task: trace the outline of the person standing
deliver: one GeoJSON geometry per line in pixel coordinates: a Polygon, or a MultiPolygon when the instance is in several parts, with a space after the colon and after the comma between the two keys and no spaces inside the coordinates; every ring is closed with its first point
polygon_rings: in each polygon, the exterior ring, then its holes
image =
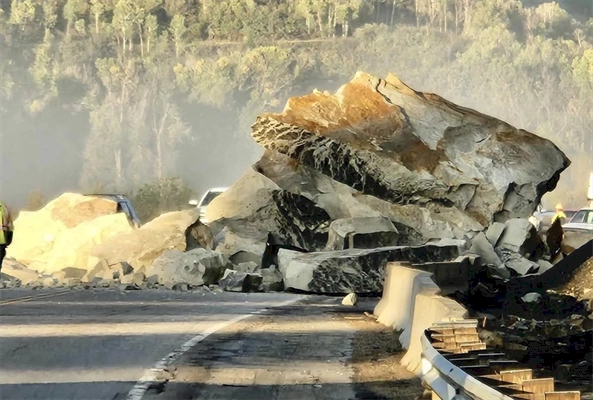
{"type": "Polygon", "coordinates": [[[0,220],[1,224],[0,237],[0,272],[2,268],[2,263],[4,258],[6,254],[6,248],[11,244],[14,230],[12,220],[9,211],[5,205],[1,200],[0,203],[0,220]]]}
{"type": "Polygon", "coordinates": [[[561,203],[558,203],[555,208],[555,214],[551,221],[551,224],[553,224],[556,219],[560,219],[561,225],[563,225],[566,221],[567,218],[565,213],[563,211],[563,207],[561,203]]]}

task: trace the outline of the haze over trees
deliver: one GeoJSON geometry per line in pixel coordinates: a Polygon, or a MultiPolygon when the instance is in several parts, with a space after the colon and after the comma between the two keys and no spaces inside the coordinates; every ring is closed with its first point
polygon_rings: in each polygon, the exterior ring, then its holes
{"type": "MultiPolygon", "coordinates": [[[[562,177],[560,190],[550,198],[575,207],[584,204],[588,173],[593,170],[593,6],[592,0],[564,0],[557,2],[534,0],[79,0],[0,0],[0,128],[2,197],[22,203],[29,192],[39,190],[51,196],[66,189],[137,192],[143,185],[162,181],[167,188],[178,175],[198,194],[210,186],[230,185],[262,153],[249,137],[249,126],[260,111],[280,109],[289,96],[303,94],[315,88],[334,90],[360,69],[380,76],[392,71],[416,89],[430,91],[553,140],[574,162],[562,177]]],[[[145,187],[142,193],[161,193],[145,187]]]]}

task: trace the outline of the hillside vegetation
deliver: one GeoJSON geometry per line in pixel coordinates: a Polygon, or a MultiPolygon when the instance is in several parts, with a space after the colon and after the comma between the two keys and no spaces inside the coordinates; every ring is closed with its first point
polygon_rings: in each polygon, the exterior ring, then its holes
{"type": "Polygon", "coordinates": [[[314,88],[334,90],[360,69],[380,76],[393,71],[414,88],[438,93],[455,102],[495,116],[554,141],[574,162],[561,179],[561,189],[549,198],[576,207],[584,203],[588,173],[593,170],[593,2],[589,0],[564,0],[557,3],[532,0],[271,0],[0,0],[0,138],[2,145],[2,192],[19,200],[35,189],[51,195],[68,187],[86,191],[137,191],[142,185],[180,176],[195,192],[233,182],[261,152],[249,137],[249,126],[260,111],[280,109],[289,96],[306,93],[314,88]]]}

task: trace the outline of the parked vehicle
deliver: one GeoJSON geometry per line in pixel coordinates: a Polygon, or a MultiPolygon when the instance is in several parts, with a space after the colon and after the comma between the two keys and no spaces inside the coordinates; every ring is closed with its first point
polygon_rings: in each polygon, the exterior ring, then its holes
{"type": "Polygon", "coordinates": [[[206,224],[208,222],[205,214],[207,206],[218,196],[224,192],[229,188],[225,187],[218,187],[216,188],[212,188],[207,190],[206,192],[199,201],[195,200],[190,200],[189,204],[199,209],[200,213],[200,221],[206,224]]]}
{"type": "Polygon", "coordinates": [[[574,214],[570,221],[563,226],[564,231],[584,231],[593,233],[593,208],[583,208],[574,214]]]}
{"type": "Polygon", "coordinates": [[[127,196],[120,194],[86,194],[86,196],[99,197],[111,200],[117,203],[118,207],[116,212],[123,212],[127,217],[132,227],[137,228],[141,227],[141,222],[137,215],[133,206],[131,202],[127,196]]]}

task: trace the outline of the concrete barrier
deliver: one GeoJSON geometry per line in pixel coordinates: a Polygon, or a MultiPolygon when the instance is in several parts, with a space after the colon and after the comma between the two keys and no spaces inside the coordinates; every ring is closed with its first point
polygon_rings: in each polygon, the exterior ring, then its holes
{"type": "Polygon", "coordinates": [[[467,314],[467,310],[454,300],[440,296],[441,292],[439,287],[433,280],[434,275],[430,272],[412,268],[410,264],[393,262],[387,264],[385,281],[383,289],[383,296],[373,311],[379,322],[396,330],[403,329],[399,339],[402,346],[408,350],[400,362],[409,370],[415,373],[421,373],[421,357],[422,349],[421,338],[425,330],[437,322],[462,320],[467,314]]]}
{"type": "Polygon", "coordinates": [[[447,322],[463,320],[468,314],[467,310],[454,300],[437,295],[432,294],[432,289],[428,289],[425,294],[421,292],[416,295],[413,319],[411,330],[411,339],[406,353],[400,363],[410,371],[420,375],[421,371],[421,360],[422,346],[421,339],[425,330],[431,327],[434,323],[441,322],[447,322]]]}
{"type": "Polygon", "coordinates": [[[385,281],[383,287],[383,295],[380,301],[374,309],[374,314],[377,318],[378,322],[397,330],[404,329],[411,323],[411,319],[413,307],[413,300],[417,289],[414,285],[418,278],[423,276],[430,278],[431,273],[415,269],[409,268],[409,263],[392,262],[387,264],[386,269],[385,281]]]}

